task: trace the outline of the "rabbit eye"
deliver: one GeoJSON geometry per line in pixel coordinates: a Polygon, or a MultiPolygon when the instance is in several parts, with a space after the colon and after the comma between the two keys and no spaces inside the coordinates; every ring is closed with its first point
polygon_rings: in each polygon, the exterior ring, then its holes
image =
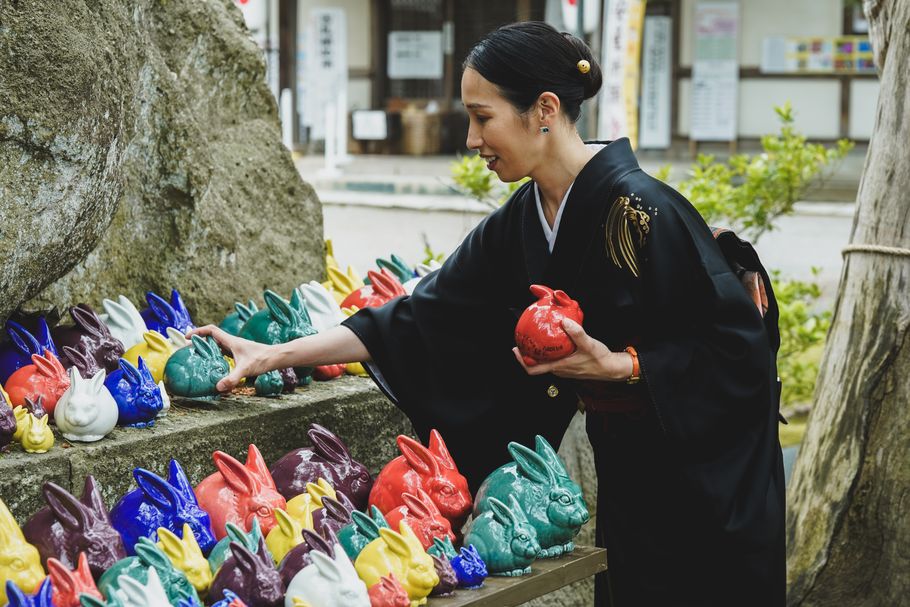
{"type": "Polygon", "coordinates": [[[440,492],[445,496],[449,496],[454,495],[455,491],[453,487],[449,485],[446,485],[441,488],[440,492]]]}
{"type": "Polygon", "coordinates": [[[17,571],[25,569],[25,562],[20,558],[14,558],[11,564],[12,569],[17,571]]]}
{"type": "Polygon", "coordinates": [[[529,537],[525,534],[520,534],[518,537],[519,540],[523,542],[528,541],[529,537]]]}
{"type": "Polygon", "coordinates": [[[570,496],[564,494],[559,497],[559,502],[564,505],[569,505],[572,501],[570,496]]]}
{"type": "Polygon", "coordinates": [[[269,516],[271,512],[269,508],[265,506],[262,506],[257,510],[257,514],[263,517],[265,517],[269,516]]]}

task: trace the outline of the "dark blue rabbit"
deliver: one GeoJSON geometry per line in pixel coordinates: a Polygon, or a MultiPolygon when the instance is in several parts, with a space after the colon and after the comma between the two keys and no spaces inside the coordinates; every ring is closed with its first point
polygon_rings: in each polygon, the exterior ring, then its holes
{"type": "Polygon", "coordinates": [[[459,587],[468,588],[476,588],[482,585],[488,573],[485,563],[475,547],[472,544],[467,547],[462,547],[458,555],[450,559],[450,563],[456,574],[459,587]]]}
{"type": "Polygon", "coordinates": [[[53,354],[59,355],[52,338],[46,321],[43,316],[38,318],[38,325],[37,336],[15,321],[7,320],[5,329],[10,340],[0,346],[0,383],[5,383],[16,370],[24,366],[32,364],[31,355],[36,354],[43,355],[45,350],[50,350],[53,354]]]}
{"type": "Polygon", "coordinates": [[[48,577],[43,581],[36,594],[32,595],[26,595],[16,584],[11,581],[7,581],[6,590],[8,601],[7,607],[54,607],[52,600],[52,590],[50,578],[48,577]]]}
{"type": "Polygon", "coordinates": [[[142,536],[158,542],[158,528],[165,527],[181,538],[184,524],[189,525],[203,553],[208,555],[214,547],[216,542],[209,515],[199,505],[191,484],[178,461],[171,459],[168,480],[142,468],[135,468],[133,472],[138,488],[126,494],[115,504],[110,513],[113,526],[123,538],[128,554],[133,555],[135,545],[142,536]]]}
{"type": "Polygon", "coordinates": [[[114,398],[117,404],[119,412],[118,425],[123,426],[140,428],[153,426],[156,418],[164,406],[160,389],[151,374],[143,359],[139,356],[139,368],[135,367],[125,359],[120,360],[120,368],[108,375],[105,381],[105,386],[114,398]]]}
{"type": "Polygon", "coordinates": [[[157,331],[163,335],[167,335],[167,327],[172,327],[184,333],[196,327],[191,320],[189,313],[180,295],[176,290],[172,290],[170,303],[152,291],[146,292],[146,300],[149,307],[141,311],[141,315],[149,330],[157,331]]]}

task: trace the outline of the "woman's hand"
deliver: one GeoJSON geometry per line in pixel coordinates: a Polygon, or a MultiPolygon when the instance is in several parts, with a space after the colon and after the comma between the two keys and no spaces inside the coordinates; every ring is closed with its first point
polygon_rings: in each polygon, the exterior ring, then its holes
{"type": "Polygon", "coordinates": [[[273,369],[270,363],[271,346],[255,342],[231,335],[214,325],[207,325],[187,332],[187,338],[196,335],[213,337],[225,353],[233,358],[235,365],[233,370],[225,377],[218,382],[216,389],[220,392],[228,392],[237,386],[243,378],[259,375],[273,369]]]}
{"type": "Polygon", "coordinates": [[[632,358],[627,352],[616,353],[609,350],[606,345],[588,335],[580,325],[571,319],[563,319],[562,327],[576,345],[576,351],[568,357],[556,361],[527,366],[516,346],[513,351],[517,360],[529,375],[538,375],[549,373],[565,378],[606,381],[623,381],[632,375],[632,358]]]}

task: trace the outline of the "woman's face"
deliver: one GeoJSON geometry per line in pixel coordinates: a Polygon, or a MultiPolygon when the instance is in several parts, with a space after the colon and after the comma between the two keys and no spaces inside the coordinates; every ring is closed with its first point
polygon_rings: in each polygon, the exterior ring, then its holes
{"type": "Polygon", "coordinates": [[[494,171],[503,182],[513,182],[531,174],[541,143],[535,135],[538,131],[531,118],[523,120],[511,103],[500,94],[496,86],[484,78],[473,68],[465,68],[461,84],[461,96],[469,116],[469,128],[466,144],[469,149],[478,150],[480,156],[486,160],[488,169],[494,171]]]}

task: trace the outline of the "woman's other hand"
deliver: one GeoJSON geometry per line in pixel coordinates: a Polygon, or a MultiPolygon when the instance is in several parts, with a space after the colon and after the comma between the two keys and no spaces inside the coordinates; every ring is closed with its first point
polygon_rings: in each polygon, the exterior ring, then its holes
{"type": "Polygon", "coordinates": [[[519,363],[529,375],[539,375],[551,373],[557,376],[573,379],[608,381],[623,381],[632,375],[632,358],[627,352],[612,352],[606,345],[590,336],[585,332],[581,325],[566,317],[562,324],[563,328],[576,345],[576,351],[569,356],[556,361],[541,363],[530,366],[525,363],[517,347],[513,348],[513,352],[519,363]]]}
{"type": "Polygon", "coordinates": [[[269,361],[272,346],[262,344],[231,335],[214,325],[208,325],[189,331],[186,336],[188,340],[192,335],[209,336],[213,337],[225,354],[232,357],[234,361],[234,368],[229,374],[218,382],[216,389],[220,392],[228,392],[235,388],[243,378],[255,376],[272,370],[269,361]]]}

